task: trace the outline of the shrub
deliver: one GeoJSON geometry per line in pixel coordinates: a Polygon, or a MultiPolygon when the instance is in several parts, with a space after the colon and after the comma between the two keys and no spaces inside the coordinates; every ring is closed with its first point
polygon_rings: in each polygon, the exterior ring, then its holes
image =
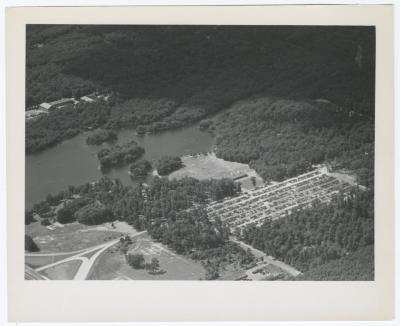
{"type": "Polygon", "coordinates": [[[34,217],[33,219],[33,214],[32,210],[26,210],[25,213],[25,225],[31,224],[30,223],[35,221],[34,217]]]}
{"type": "Polygon", "coordinates": [[[126,259],[127,263],[135,269],[143,269],[145,266],[145,259],[143,255],[141,254],[128,254],[126,257],[126,259]]]}
{"type": "Polygon", "coordinates": [[[152,166],[150,162],[146,160],[143,161],[137,162],[136,162],[131,165],[129,169],[130,173],[131,176],[135,178],[146,178],[147,174],[152,170],[152,166]]]}
{"type": "Polygon", "coordinates": [[[57,220],[58,222],[63,224],[70,223],[76,220],[74,213],[71,209],[71,208],[67,206],[62,208],[57,212],[57,220]]]}
{"type": "Polygon", "coordinates": [[[157,165],[157,171],[160,175],[164,176],[169,174],[174,171],[179,169],[184,166],[180,157],[163,156],[159,161],[157,165]]]}
{"type": "Polygon", "coordinates": [[[39,247],[37,245],[29,235],[25,235],[25,250],[29,252],[36,252],[40,251],[39,247]]]}
{"type": "Polygon", "coordinates": [[[84,206],[75,213],[75,217],[78,221],[80,223],[88,225],[95,225],[103,223],[109,221],[113,220],[113,214],[111,210],[107,208],[103,205],[95,203],[84,206]]]}
{"type": "Polygon", "coordinates": [[[50,225],[51,224],[48,218],[44,218],[42,219],[41,220],[41,225],[46,226],[50,225]]]}

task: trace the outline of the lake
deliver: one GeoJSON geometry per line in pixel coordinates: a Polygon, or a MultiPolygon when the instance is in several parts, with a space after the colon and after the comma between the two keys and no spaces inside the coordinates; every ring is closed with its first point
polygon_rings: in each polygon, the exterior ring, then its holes
{"type": "MultiPolygon", "coordinates": [[[[109,143],[98,146],[87,145],[86,138],[92,132],[85,132],[41,152],[26,156],[25,163],[25,205],[28,210],[36,203],[45,199],[48,194],[55,194],[71,185],[76,186],[97,180],[106,175],[111,178],[119,178],[123,184],[128,185],[134,183],[128,173],[129,165],[116,168],[106,173],[102,173],[99,169],[99,163],[97,157],[98,149],[109,147],[109,143]]],[[[117,143],[122,144],[134,140],[145,149],[144,158],[153,163],[157,162],[163,155],[183,156],[192,153],[211,151],[214,143],[212,137],[209,133],[200,131],[197,124],[160,133],[141,136],[137,136],[134,130],[124,130],[119,132],[117,143]]]]}

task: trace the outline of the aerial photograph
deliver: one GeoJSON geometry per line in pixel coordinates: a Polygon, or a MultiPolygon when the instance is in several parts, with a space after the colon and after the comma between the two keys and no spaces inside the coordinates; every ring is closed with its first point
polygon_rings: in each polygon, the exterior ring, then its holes
{"type": "Polygon", "coordinates": [[[375,30],[372,26],[173,25],[26,25],[25,108],[25,280],[271,281],[374,281],[375,30]]]}

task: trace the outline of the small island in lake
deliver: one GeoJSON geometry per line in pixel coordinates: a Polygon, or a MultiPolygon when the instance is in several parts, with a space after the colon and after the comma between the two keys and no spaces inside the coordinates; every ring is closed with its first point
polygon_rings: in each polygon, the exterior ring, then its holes
{"type": "Polygon", "coordinates": [[[97,154],[100,164],[101,169],[107,169],[119,165],[130,163],[136,160],[141,157],[144,153],[144,148],[139,146],[134,140],[130,142],[123,145],[116,145],[109,148],[100,150],[97,154]]]}
{"type": "Polygon", "coordinates": [[[169,174],[174,171],[178,170],[184,166],[182,161],[180,157],[164,156],[158,161],[157,168],[158,175],[165,176],[169,174]]]}
{"type": "Polygon", "coordinates": [[[129,175],[134,178],[138,178],[145,179],[150,171],[152,170],[152,166],[150,162],[146,160],[138,162],[135,162],[130,166],[129,171],[129,175]]]}
{"type": "Polygon", "coordinates": [[[109,130],[99,129],[95,131],[92,134],[87,137],[86,141],[88,145],[99,145],[105,142],[109,142],[114,141],[118,138],[116,133],[109,130]]]}

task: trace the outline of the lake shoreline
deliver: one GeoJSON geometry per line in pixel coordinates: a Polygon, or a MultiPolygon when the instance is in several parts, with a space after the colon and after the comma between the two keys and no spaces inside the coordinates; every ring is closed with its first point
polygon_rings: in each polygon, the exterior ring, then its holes
{"type": "MultiPolygon", "coordinates": [[[[111,145],[106,143],[99,145],[87,145],[86,138],[95,130],[82,132],[78,135],[63,141],[55,146],[34,154],[27,154],[25,158],[25,203],[26,209],[32,208],[34,204],[44,200],[48,194],[53,194],[62,191],[71,185],[76,186],[95,181],[105,176],[114,179],[118,179],[125,185],[131,185],[137,182],[128,175],[129,164],[114,168],[105,173],[98,169],[99,163],[96,153],[102,149],[107,148],[111,145]]],[[[118,145],[134,140],[141,146],[145,148],[143,158],[155,164],[163,155],[183,156],[195,152],[208,152],[214,147],[214,138],[207,132],[200,131],[197,122],[187,127],[181,127],[159,133],[140,136],[132,129],[125,129],[118,132],[118,145]]]]}

